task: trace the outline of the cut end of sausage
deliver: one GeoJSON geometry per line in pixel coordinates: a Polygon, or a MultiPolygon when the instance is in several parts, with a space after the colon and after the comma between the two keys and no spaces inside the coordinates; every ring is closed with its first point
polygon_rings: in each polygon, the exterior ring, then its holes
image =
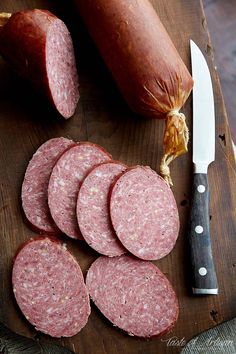
{"type": "Polygon", "coordinates": [[[109,258],[104,256],[97,259],[90,268],[87,274],[86,283],[90,296],[95,304],[105,317],[110,320],[113,324],[126,332],[131,336],[136,336],[146,338],[161,336],[167,333],[173,327],[177,320],[179,311],[178,301],[175,293],[169,281],[155,265],[150,262],[139,260],[132,256],[124,255],[119,257],[109,258]]]}
{"type": "Polygon", "coordinates": [[[64,23],[60,20],[56,18],[49,27],[46,40],[46,66],[49,84],[49,88],[52,96],[52,100],[56,108],[63,117],[67,119],[71,117],[74,113],[79,99],[79,92],[78,88],[79,84],[73,45],[70,34],[64,23]]]}
{"type": "Polygon", "coordinates": [[[136,166],[125,171],[116,182],[111,190],[110,213],[113,226],[117,235],[124,247],[137,257],[144,260],[156,260],[162,258],[172,251],[177,239],[179,230],[179,217],[176,203],[172,191],[166,182],[154,171],[148,167],[136,166]]]}
{"type": "Polygon", "coordinates": [[[90,313],[90,307],[88,294],[80,267],[75,259],[62,243],[47,237],[38,237],[23,244],[15,257],[12,276],[13,289],[16,300],[21,310],[26,318],[36,329],[53,337],[71,337],[78,333],[86,324],[90,313]]]}

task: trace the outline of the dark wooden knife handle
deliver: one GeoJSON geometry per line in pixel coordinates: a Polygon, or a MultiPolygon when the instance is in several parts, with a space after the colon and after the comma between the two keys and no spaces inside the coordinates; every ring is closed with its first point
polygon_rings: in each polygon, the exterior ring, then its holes
{"type": "Polygon", "coordinates": [[[209,190],[207,174],[201,173],[195,173],[193,176],[193,187],[192,204],[190,218],[190,227],[189,238],[191,254],[192,270],[193,277],[192,282],[192,289],[194,294],[218,294],[218,285],[212,254],[210,230],[209,205],[209,190]]]}

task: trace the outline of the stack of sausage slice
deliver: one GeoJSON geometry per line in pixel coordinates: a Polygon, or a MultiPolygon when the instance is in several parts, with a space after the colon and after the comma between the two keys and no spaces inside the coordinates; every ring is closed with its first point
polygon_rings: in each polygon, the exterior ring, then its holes
{"type": "MultiPolygon", "coordinates": [[[[72,238],[86,241],[89,246],[104,256],[95,261],[88,272],[86,283],[89,294],[102,313],[114,324],[129,334],[144,337],[158,336],[171,329],[178,317],[178,303],[174,292],[169,282],[157,267],[148,261],[160,259],[168,254],[174,247],[179,232],[179,218],[176,204],[172,191],[165,181],[150,168],[141,166],[129,167],[118,161],[113,161],[111,155],[98,145],[88,142],[77,142],[64,138],[55,138],[46,142],[36,151],[27,168],[22,188],[22,204],[25,216],[33,228],[46,235],[57,235],[61,232],[72,238]]],[[[79,265],[69,252],[65,250],[60,242],[47,236],[41,236],[30,241],[22,246],[16,257],[13,270],[13,285],[17,302],[23,313],[37,329],[56,337],[74,335],[86,324],[90,310],[86,295],[86,290],[79,265]],[[44,319],[40,317],[42,307],[46,315],[44,319]],[[68,277],[71,271],[73,276],[73,283],[68,277]],[[58,323],[51,327],[52,322],[58,323]],[[41,275],[37,279],[38,271],[41,275]],[[34,299],[37,292],[36,303],[34,299]]]]}
{"type": "Polygon", "coordinates": [[[26,171],[22,189],[22,203],[25,214],[31,225],[42,233],[51,234],[61,232],[72,238],[83,239],[96,251],[107,256],[118,256],[128,251],[137,257],[144,260],[157,260],[168,254],[174,247],[179,232],[179,219],[176,203],[172,191],[163,179],[148,167],[137,166],[129,167],[120,162],[112,160],[111,155],[98,145],[88,142],[77,143],[64,138],[56,138],[48,141],[39,148],[31,160],[26,171]]]}

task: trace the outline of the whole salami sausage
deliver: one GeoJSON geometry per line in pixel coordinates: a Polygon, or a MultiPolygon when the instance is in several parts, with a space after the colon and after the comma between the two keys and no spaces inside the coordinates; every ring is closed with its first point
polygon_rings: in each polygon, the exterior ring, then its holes
{"type": "Polygon", "coordinates": [[[163,335],[170,331],[176,322],[178,317],[179,309],[177,298],[175,293],[169,281],[155,265],[150,262],[145,261],[141,261],[131,256],[125,255],[121,255],[123,256],[110,258],[104,256],[97,259],[90,268],[87,274],[86,283],[90,296],[95,304],[105,317],[109,319],[112,323],[132,336],[144,337],[146,338],[163,335]]]}
{"type": "Polygon", "coordinates": [[[103,163],[93,168],[83,181],[79,191],[77,203],[77,217],[80,230],[85,240],[89,245],[91,247],[100,253],[111,257],[120,255],[126,252],[126,250],[120,242],[115,233],[110,220],[109,201],[109,190],[116,177],[126,170],[127,166],[119,162],[113,161],[103,163]]]}
{"type": "Polygon", "coordinates": [[[188,132],[183,114],[179,112],[189,95],[193,85],[193,81],[188,71],[154,9],[148,0],[74,0],[86,25],[123,95],[133,110],[143,115],[158,118],[167,118],[164,140],[165,152],[161,165],[161,172],[170,183],[171,181],[169,174],[168,164],[176,157],[187,151],[188,132]]]}
{"type": "Polygon", "coordinates": [[[48,205],[48,186],[50,175],[55,164],[64,151],[76,143],[71,140],[62,137],[58,138],[54,138],[49,140],[39,147],[33,156],[28,165],[23,181],[21,194],[23,211],[28,221],[32,228],[41,233],[52,234],[56,234],[60,232],[53,220],[50,213],[48,205]]]}
{"type": "Polygon", "coordinates": [[[79,99],[78,82],[78,78],[73,46],[71,37],[66,25],[49,11],[36,9],[21,11],[13,14],[0,29],[0,53],[13,68],[16,72],[27,79],[46,96],[47,96],[59,113],[66,119],[70,117],[74,114],[79,99]]]}
{"type": "Polygon", "coordinates": [[[136,166],[125,171],[117,180],[114,184],[111,190],[110,205],[110,213],[113,226],[117,235],[124,247],[134,255],[144,260],[157,260],[167,255],[173,248],[176,242],[179,230],[179,216],[175,200],[172,191],[162,177],[148,167],[136,166]]]}
{"type": "Polygon", "coordinates": [[[87,174],[92,168],[101,163],[110,160],[111,156],[101,147],[95,144],[88,142],[81,142],[67,150],[60,158],[55,165],[51,174],[48,187],[48,203],[52,217],[58,228],[69,237],[83,239],[79,229],[76,214],[76,207],[78,194],[81,183],[87,174]]]}
{"type": "Polygon", "coordinates": [[[14,262],[12,276],[13,291],[17,302],[21,310],[27,319],[36,329],[53,337],[71,337],[78,333],[86,324],[90,313],[90,307],[88,294],[80,267],[76,260],[63,244],[56,240],[45,237],[39,237],[30,240],[21,246],[17,253],[14,262]]]}

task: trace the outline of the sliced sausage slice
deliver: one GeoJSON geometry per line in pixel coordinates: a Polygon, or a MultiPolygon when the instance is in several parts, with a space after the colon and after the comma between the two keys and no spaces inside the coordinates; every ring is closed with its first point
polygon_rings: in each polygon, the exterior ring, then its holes
{"type": "Polygon", "coordinates": [[[148,167],[137,166],[126,171],[123,174],[116,182],[111,190],[110,212],[112,223],[118,237],[126,249],[139,258],[146,260],[156,260],[161,258],[168,254],[174,247],[179,231],[179,218],[176,203],[171,189],[163,179],[148,167]]]}
{"type": "Polygon", "coordinates": [[[48,201],[51,214],[56,224],[61,231],[72,238],[76,238],[83,239],[78,227],[76,212],[76,207],[78,194],[81,183],[90,169],[99,164],[106,161],[110,161],[111,157],[104,149],[97,145],[87,142],[79,143],[68,150],[63,154],[54,167],[50,179],[48,189],[48,201]]]}
{"type": "Polygon", "coordinates": [[[36,329],[53,337],[70,337],[78,333],[86,325],[90,311],[90,307],[88,294],[80,267],[76,260],[63,244],[58,241],[45,237],[41,237],[30,240],[22,245],[16,256],[14,263],[12,277],[13,289],[16,300],[21,310],[26,318],[36,329]]]}
{"type": "Polygon", "coordinates": [[[123,256],[110,258],[104,256],[97,259],[90,268],[87,274],[86,283],[90,296],[95,304],[106,318],[107,318],[116,326],[125,331],[131,336],[146,337],[161,336],[169,331],[174,325],[178,318],[179,308],[176,295],[169,281],[155,265],[150,262],[138,260],[132,256],[122,255],[123,256]]]}
{"type": "Polygon", "coordinates": [[[80,230],[86,242],[94,249],[100,253],[111,257],[120,255],[126,252],[126,250],[120,242],[115,233],[111,223],[108,200],[109,190],[111,185],[116,177],[126,170],[127,166],[118,162],[111,161],[102,164],[94,168],[87,176],[82,183],[79,193],[77,203],[77,217],[80,230]]]}
{"type": "Polygon", "coordinates": [[[45,10],[33,9],[35,10],[27,10],[14,13],[0,31],[0,53],[9,63],[18,74],[24,77],[28,80],[46,96],[47,96],[54,106],[63,117],[67,119],[74,114],[79,99],[78,82],[78,78],[73,46],[72,40],[69,32],[65,24],[50,12],[45,10]]]}
{"type": "Polygon", "coordinates": [[[52,234],[60,232],[53,220],[50,213],[47,200],[49,196],[47,192],[50,175],[55,164],[58,159],[64,151],[75,144],[72,140],[61,137],[51,139],[41,145],[33,156],[28,165],[24,178],[21,195],[22,201],[22,206],[26,217],[31,226],[38,231],[42,233],[52,234]]]}

